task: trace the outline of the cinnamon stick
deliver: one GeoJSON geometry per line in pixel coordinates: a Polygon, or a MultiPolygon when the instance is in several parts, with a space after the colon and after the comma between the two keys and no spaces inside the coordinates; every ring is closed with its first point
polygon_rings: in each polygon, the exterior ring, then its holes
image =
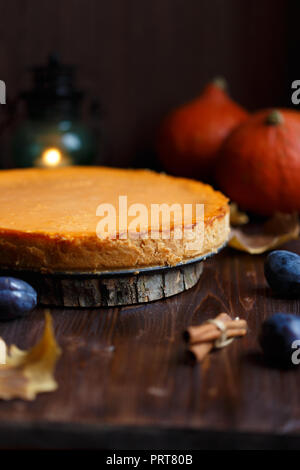
{"type": "MultiPolygon", "coordinates": [[[[202,335],[200,340],[194,340],[189,342],[191,345],[195,344],[204,343],[210,341],[214,341],[219,338],[221,334],[220,330],[216,330],[216,328],[213,329],[213,330],[206,333],[206,334],[202,335]]],[[[246,334],[246,328],[227,328],[226,334],[228,338],[242,336],[246,334]]]]}
{"type": "MultiPolygon", "coordinates": [[[[205,324],[195,326],[191,326],[186,329],[183,334],[184,339],[188,342],[197,342],[198,340],[197,338],[203,333],[207,332],[208,331],[212,331],[217,328],[213,325],[209,323],[203,323],[205,324]],[[200,335],[199,333],[200,330],[200,335]]],[[[226,313],[222,312],[214,319],[222,321],[224,323],[228,323],[226,322],[232,321],[231,317],[226,313]]]]}
{"type": "Polygon", "coordinates": [[[187,351],[188,354],[190,359],[194,362],[202,362],[203,360],[209,353],[213,348],[213,342],[209,342],[205,343],[202,343],[191,346],[187,351]]]}
{"type": "MultiPolygon", "coordinates": [[[[184,338],[189,344],[188,354],[194,361],[201,362],[206,356],[215,346],[215,341],[221,338],[222,332],[214,323],[205,323],[199,326],[192,326],[186,329],[184,333],[184,338]]],[[[228,339],[243,336],[247,333],[247,322],[242,319],[233,320],[227,313],[221,313],[214,319],[221,321],[226,327],[226,338],[228,339]]]]}
{"type": "MultiPolygon", "coordinates": [[[[188,343],[193,344],[217,339],[221,334],[220,330],[217,329],[215,325],[207,323],[199,326],[192,326],[188,328],[184,333],[184,338],[188,343]]],[[[237,320],[231,321],[233,320],[227,321],[221,320],[220,315],[216,318],[220,320],[227,326],[227,336],[239,336],[239,334],[231,334],[235,330],[242,330],[246,329],[247,325],[246,320],[237,320]]]]}

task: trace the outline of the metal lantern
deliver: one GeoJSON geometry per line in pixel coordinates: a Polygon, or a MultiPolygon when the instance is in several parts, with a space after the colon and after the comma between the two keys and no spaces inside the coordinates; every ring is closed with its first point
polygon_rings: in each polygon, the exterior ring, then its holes
{"type": "Polygon", "coordinates": [[[27,117],[16,130],[12,144],[14,164],[18,167],[56,167],[76,164],[77,165],[90,164],[96,152],[95,137],[81,119],[81,104],[83,96],[82,91],[76,90],[74,84],[75,67],[63,64],[54,56],[50,56],[47,66],[33,67],[33,88],[29,91],[23,92],[20,97],[25,100],[27,117]]]}

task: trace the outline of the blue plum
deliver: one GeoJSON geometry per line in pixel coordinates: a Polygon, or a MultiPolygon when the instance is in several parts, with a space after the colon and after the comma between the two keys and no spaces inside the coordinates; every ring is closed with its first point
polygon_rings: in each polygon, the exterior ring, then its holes
{"type": "Polygon", "coordinates": [[[22,280],[10,277],[0,277],[0,320],[7,320],[16,318],[24,315],[30,312],[37,304],[37,293],[29,284],[22,280]]]}
{"type": "Polygon", "coordinates": [[[265,355],[269,360],[275,364],[285,366],[293,366],[292,357],[293,352],[298,348],[292,347],[294,341],[298,340],[300,344],[300,317],[292,314],[279,313],[275,313],[263,323],[261,333],[259,339],[260,344],[265,355]]]}
{"type": "Polygon", "coordinates": [[[276,250],[269,254],[265,262],[265,276],[274,293],[281,295],[287,296],[300,297],[300,256],[295,253],[283,250],[276,250]]]}

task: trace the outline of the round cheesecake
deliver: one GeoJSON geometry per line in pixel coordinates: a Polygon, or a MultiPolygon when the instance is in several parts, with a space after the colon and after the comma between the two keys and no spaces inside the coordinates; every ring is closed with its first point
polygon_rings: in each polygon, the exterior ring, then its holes
{"type": "Polygon", "coordinates": [[[147,170],[127,170],[102,167],[66,167],[53,169],[1,170],[0,175],[0,267],[27,270],[39,270],[43,272],[98,272],[120,269],[172,265],[217,251],[227,241],[229,233],[229,208],[227,198],[208,185],[192,180],[177,178],[147,170]],[[151,210],[162,206],[171,208],[169,225],[167,229],[160,216],[153,225],[151,210]],[[187,206],[204,205],[203,217],[199,221],[193,209],[187,216],[184,211],[187,206]],[[196,231],[200,222],[203,230],[196,231]],[[108,213],[111,218],[103,222],[108,213]]]}

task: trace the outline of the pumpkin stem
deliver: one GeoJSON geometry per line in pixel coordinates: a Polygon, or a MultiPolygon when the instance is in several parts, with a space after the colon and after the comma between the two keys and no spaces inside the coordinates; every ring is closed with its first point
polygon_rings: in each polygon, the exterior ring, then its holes
{"type": "Polygon", "coordinates": [[[266,122],[267,125],[278,125],[283,123],[284,121],[282,114],[278,110],[274,109],[276,110],[272,110],[268,115],[265,122],[266,122]]]}
{"type": "Polygon", "coordinates": [[[220,88],[221,90],[226,91],[228,88],[228,84],[225,78],[221,76],[217,77],[216,77],[212,80],[212,84],[220,88]]]}

